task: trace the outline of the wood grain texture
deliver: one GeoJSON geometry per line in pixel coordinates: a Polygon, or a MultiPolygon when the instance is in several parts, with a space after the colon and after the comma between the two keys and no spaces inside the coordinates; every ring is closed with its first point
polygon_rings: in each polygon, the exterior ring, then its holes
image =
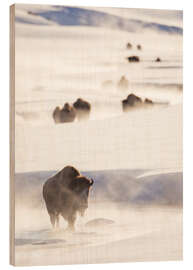
{"type": "Polygon", "coordinates": [[[15,22],[14,24],[15,18],[15,5],[10,6],[10,264],[15,265],[15,247],[14,243],[15,227],[15,196],[14,186],[15,164],[15,22]]]}

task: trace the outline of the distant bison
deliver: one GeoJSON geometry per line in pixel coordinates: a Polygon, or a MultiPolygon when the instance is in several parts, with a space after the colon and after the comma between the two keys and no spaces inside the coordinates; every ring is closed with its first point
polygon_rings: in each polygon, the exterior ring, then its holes
{"type": "Polygon", "coordinates": [[[161,62],[161,60],[158,56],[155,61],[156,62],[161,62]]]}
{"type": "Polygon", "coordinates": [[[33,15],[37,16],[37,14],[31,11],[27,11],[27,12],[29,15],[33,15]]]}
{"type": "Polygon", "coordinates": [[[120,89],[127,90],[129,85],[129,83],[125,76],[122,76],[119,82],[118,83],[118,88],[120,89]]]}
{"type": "Polygon", "coordinates": [[[137,56],[129,56],[131,57],[127,57],[127,60],[130,62],[140,62],[140,58],[137,56]]]}
{"type": "Polygon", "coordinates": [[[136,105],[142,104],[142,99],[139,97],[133,94],[129,94],[131,95],[128,95],[128,97],[122,101],[122,107],[124,112],[127,112],[130,108],[135,106],[136,105]]]}
{"type": "Polygon", "coordinates": [[[153,101],[147,98],[145,98],[144,102],[145,104],[149,104],[149,105],[153,104],[153,101]]]}
{"type": "Polygon", "coordinates": [[[61,110],[59,106],[57,106],[54,111],[52,115],[55,122],[56,123],[60,123],[60,112],[61,110]]]}
{"type": "Polygon", "coordinates": [[[139,44],[138,43],[137,48],[138,50],[142,50],[142,46],[139,44]]]}
{"type": "Polygon", "coordinates": [[[61,123],[72,122],[74,121],[76,116],[76,112],[74,108],[73,107],[68,104],[70,103],[65,103],[63,108],[61,109],[58,107],[56,107],[53,113],[53,116],[55,123],[61,123]]]}
{"type": "Polygon", "coordinates": [[[132,49],[132,44],[131,43],[127,43],[126,48],[128,49],[132,49]]]}
{"type": "Polygon", "coordinates": [[[55,175],[51,177],[44,183],[43,188],[43,197],[45,201],[48,213],[50,217],[51,225],[52,223],[53,228],[59,227],[59,216],[61,215],[68,223],[68,229],[73,231],[76,219],[77,214],[78,212],[82,216],[84,215],[85,211],[88,207],[88,203],[89,189],[93,184],[94,180],[87,178],[80,174],[78,170],[71,166],[66,166],[60,171],[55,175]]]}
{"type": "Polygon", "coordinates": [[[79,98],[73,103],[74,109],[75,107],[77,119],[81,121],[81,120],[85,120],[89,119],[91,108],[91,107],[90,103],[80,98],[79,98]]]}

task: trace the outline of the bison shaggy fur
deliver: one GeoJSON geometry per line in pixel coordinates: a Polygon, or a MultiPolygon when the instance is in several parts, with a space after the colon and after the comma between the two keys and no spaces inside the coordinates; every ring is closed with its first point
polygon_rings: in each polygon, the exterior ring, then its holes
{"type": "Polygon", "coordinates": [[[77,213],[83,216],[85,211],[88,207],[88,202],[89,190],[93,183],[93,180],[86,177],[80,174],[78,170],[71,166],[66,166],[60,171],[55,175],[51,177],[44,183],[43,188],[43,197],[45,201],[47,210],[50,217],[51,225],[52,223],[53,228],[59,227],[59,217],[60,215],[67,221],[68,225],[68,229],[73,230],[75,224],[77,213]]]}
{"type": "Polygon", "coordinates": [[[140,104],[142,104],[142,99],[139,97],[133,94],[130,94],[126,99],[122,100],[122,107],[124,112],[127,112],[130,108],[140,104]]]}
{"type": "Polygon", "coordinates": [[[63,108],[61,109],[58,107],[56,107],[53,113],[53,116],[55,123],[61,123],[72,122],[74,121],[76,116],[76,112],[74,108],[69,103],[65,103],[63,108]]]}
{"type": "Polygon", "coordinates": [[[91,108],[91,107],[90,103],[86,101],[81,98],[78,98],[73,104],[74,107],[76,111],[76,115],[78,120],[81,121],[81,120],[85,120],[89,119],[91,108]]]}
{"type": "Polygon", "coordinates": [[[140,58],[137,56],[131,56],[127,58],[129,62],[140,62],[140,58]]]}

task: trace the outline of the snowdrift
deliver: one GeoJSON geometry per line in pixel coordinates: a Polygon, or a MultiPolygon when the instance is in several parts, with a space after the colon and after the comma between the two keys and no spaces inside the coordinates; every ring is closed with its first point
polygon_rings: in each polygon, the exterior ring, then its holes
{"type": "Polygon", "coordinates": [[[30,10],[24,9],[25,12],[16,14],[16,22],[29,24],[44,25],[53,24],[57,24],[63,26],[83,26],[106,27],[111,29],[115,29],[130,32],[139,32],[143,31],[150,30],[157,32],[173,34],[182,34],[183,32],[182,27],[175,26],[164,24],[159,23],[152,21],[151,22],[138,19],[129,19],[123,18],[119,16],[110,14],[97,10],[93,10],[85,8],[71,7],[53,6],[55,7],[49,7],[42,10],[42,8],[38,9],[37,7],[35,8],[29,7],[30,10]],[[25,16],[27,12],[28,16],[25,16]]]}
{"type": "MultiPolygon", "coordinates": [[[[182,172],[170,173],[166,173],[146,176],[139,178],[136,177],[145,171],[141,170],[109,170],[107,171],[83,172],[81,173],[94,179],[94,185],[91,191],[90,198],[90,202],[104,202],[104,201],[122,203],[138,206],[156,206],[160,205],[173,206],[182,206],[182,191],[183,187],[182,180],[182,172]]],[[[42,196],[42,187],[47,178],[48,178],[56,172],[50,172],[46,171],[44,172],[20,173],[15,175],[16,197],[16,204],[25,204],[31,206],[42,206],[43,201],[42,196]]]]}

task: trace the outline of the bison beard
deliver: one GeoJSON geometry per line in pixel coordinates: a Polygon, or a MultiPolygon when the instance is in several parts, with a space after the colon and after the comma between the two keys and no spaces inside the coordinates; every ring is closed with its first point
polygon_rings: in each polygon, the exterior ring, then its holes
{"type": "Polygon", "coordinates": [[[76,217],[78,211],[82,217],[85,211],[88,207],[88,202],[89,190],[93,183],[93,179],[89,179],[83,176],[73,167],[67,166],[62,169],[62,170],[52,177],[47,180],[44,184],[43,189],[43,197],[45,201],[48,213],[50,217],[51,225],[52,223],[53,228],[59,227],[59,216],[61,215],[68,223],[68,227],[70,230],[74,230],[74,226],[76,217]]]}

